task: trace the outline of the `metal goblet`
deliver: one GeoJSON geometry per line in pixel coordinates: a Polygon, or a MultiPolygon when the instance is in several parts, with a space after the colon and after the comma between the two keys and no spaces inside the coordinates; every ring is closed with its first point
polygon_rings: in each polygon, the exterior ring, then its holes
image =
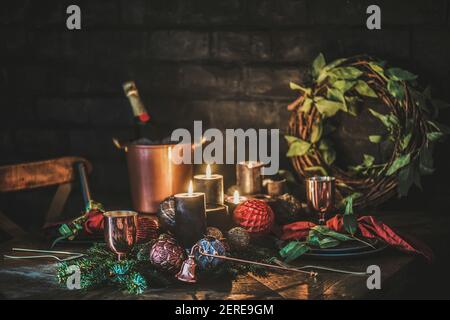
{"type": "Polygon", "coordinates": [[[322,225],[325,223],[325,215],[333,210],[335,205],[335,178],[328,176],[314,176],[306,179],[306,195],[308,207],[312,210],[318,212],[319,216],[319,224],[322,225]]]}
{"type": "Polygon", "coordinates": [[[109,211],[104,213],[105,224],[104,231],[105,240],[110,250],[117,254],[119,261],[130,251],[136,242],[137,218],[138,213],[131,211],[109,211]]]}

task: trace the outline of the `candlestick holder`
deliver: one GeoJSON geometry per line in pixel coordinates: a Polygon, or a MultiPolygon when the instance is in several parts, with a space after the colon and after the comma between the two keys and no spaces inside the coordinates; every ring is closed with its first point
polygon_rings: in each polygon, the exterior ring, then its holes
{"type": "Polygon", "coordinates": [[[231,220],[229,214],[228,208],[226,205],[214,204],[208,204],[206,207],[206,211],[207,227],[215,227],[223,231],[227,231],[231,226],[231,220]]]}
{"type": "Polygon", "coordinates": [[[286,191],[286,179],[276,180],[268,179],[264,179],[263,184],[267,191],[267,194],[273,197],[275,197],[283,195],[286,191]]]}
{"type": "Polygon", "coordinates": [[[263,163],[255,161],[245,161],[237,164],[236,168],[236,172],[237,184],[241,193],[245,195],[256,194],[262,193],[262,180],[261,169],[264,165],[263,163]]]}
{"type": "Polygon", "coordinates": [[[227,196],[225,199],[225,204],[228,208],[229,215],[232,217],[234,211],[238,205],[248,200],[248,197],[244,196],[240,196],[237,190],[236,190],[233,196],[227,196]]]}

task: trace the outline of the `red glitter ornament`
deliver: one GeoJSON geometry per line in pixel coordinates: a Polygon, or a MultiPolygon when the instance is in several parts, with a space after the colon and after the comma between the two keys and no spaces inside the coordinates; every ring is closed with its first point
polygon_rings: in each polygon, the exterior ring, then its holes
{"type": "Polygon", "coordinates": [[[180,269],[183,262],[186,258],[186,254],[183,248],[171,237],[163,235],[155,242],[150,250],[150,262],[155,266],[162,270],[173,274],[177,273],[180,269]]]}
{"type": "Polygon", "coordinates": [[[272,210],[268,204],[265,201],[253,199],[244,202],[237,207],[234,212],[233,217],[234,222],[249,232],[250,234],[255,235],[268,233],[271,229],[273,225],[274,221],[274,214],[272,210]]]}
{"type": "Polygon", "coordinates": [[[157,238],[158,236],[159,223],[157,218],[152,216],[147,216],[139,215],[137,220],[136,237],[137,243],[144,243],[157,238]]]}

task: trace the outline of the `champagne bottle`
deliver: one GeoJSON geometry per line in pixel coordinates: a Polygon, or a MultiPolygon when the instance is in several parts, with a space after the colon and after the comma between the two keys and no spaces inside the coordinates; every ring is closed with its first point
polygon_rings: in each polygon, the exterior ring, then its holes
{"type": "Polygon", "coordinates": [[[125,94],[129,100],[132,110],[134,116],[135,128],[135,140],[147,139],[151,141],[155,142],[159,139],[157,129],[152,122],[149,114],[141,99],[135,83],[134,81],[128,81],[123,84],[123,87],[125,94]]]}

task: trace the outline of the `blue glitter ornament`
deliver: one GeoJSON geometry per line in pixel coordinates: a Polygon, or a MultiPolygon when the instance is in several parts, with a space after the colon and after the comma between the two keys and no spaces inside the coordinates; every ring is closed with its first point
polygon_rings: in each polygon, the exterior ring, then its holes
{"type": "Polygon", "coordinates": [[[211,270],[215,268],[224,261],[221,259],[208,256],[201,255],[200,252],[202,252],[213,255],[226,255],[226,250],[224,244],[219,240],[213,237],[205,237],[197,242],[198,250],[195,250],[195,259],[197,263],[198,269],[206,271],[211,270]]]}

